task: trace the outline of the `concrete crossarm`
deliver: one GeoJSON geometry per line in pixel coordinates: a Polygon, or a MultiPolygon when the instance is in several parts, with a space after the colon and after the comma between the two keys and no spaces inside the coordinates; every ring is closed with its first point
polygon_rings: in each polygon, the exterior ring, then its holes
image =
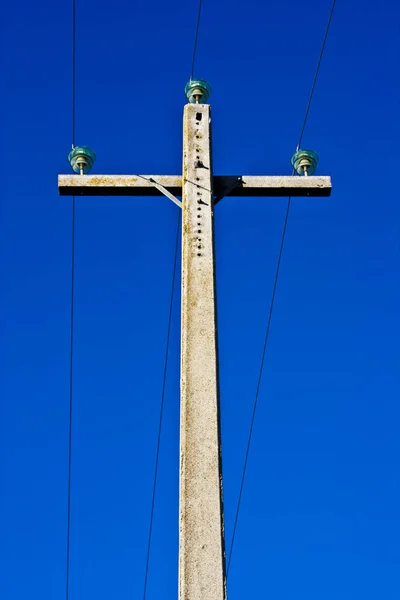
{"type": "Polygon", "coordinates": [[[154,186],[153,180],[165,188],[175,196],[182,195],[182,176],[159,176],[147,175],[143,176],[131,175],[58,175],[58,186],[60,195],[73,196],[71,195],[96,196],[106,195],[113,196],[163,196],[162,192],[154,186]]]}
{"type": "MultiPolygon", "coordinates": [[[[144,176],[130,175],[58,175],[58,186],[60,195],[73,196],[98,196],[102,195],[117,196],[161,196],[162,192],[154,186],[154,181],[162,186],[175,196],[182,196],[182,176],[148,175],[144,176]]],[[[312,176],[308,177],[288,176],[213,176],[214,187],[213,192],[217,197],[230,196],[246,197],[265,196],[330,196],[332,187],[330,176],[312,176]]]]}

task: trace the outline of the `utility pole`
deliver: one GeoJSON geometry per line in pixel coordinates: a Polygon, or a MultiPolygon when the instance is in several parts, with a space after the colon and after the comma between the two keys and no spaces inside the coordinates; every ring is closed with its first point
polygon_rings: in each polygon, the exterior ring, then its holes
{"type": "Polygon", "coordinates": [[[94,153],[85,147],[74,148],[68,157],[77,175],[58,175],[59,194],[68,196],[113,195],[147,196],[164,194],[182,208],[182,287],[180,441],[180,526],[179,559],[179,600],[226,600],[226,592],[219,404],[218,381],[214,246],[214,206],[223,196],[329,196],[331,192],[331,177],[312,177],[318,157],[311,151],[297,151],[292,160],[295,170],[307,177],[273,176],[212,176],[211,109],[207,102],[211,89],[204,80],[192,80],[185,88],[189,102],[184,108],[183,133],[183,176],[86,175],[94,161],[94,153]]]}
{"type": "Polygon", "coordinates": [[[184,109],[182,208],[182,317],[181,350],[180,521],[179,600],[222,600],[226,597],[225,588],[225,564],[222,499],[221,447],[219,429],[219,409],[217,355],[214,246],[213,241],[213,189],[211,143],[211,115],[210,106],[206,104],[187,104],[184,109]]]}

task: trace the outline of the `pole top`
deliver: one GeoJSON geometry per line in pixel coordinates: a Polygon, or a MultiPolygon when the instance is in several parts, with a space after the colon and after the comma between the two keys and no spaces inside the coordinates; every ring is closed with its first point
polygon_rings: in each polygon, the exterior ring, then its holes
{"type": "Polygon", "coordinates": [[[201,79],[192,79],[185,85],[185,93],[189,102],[194,104],[198,103],[205,104],[207,101],[212,91],[210,84],[206,81],[201,79]]]}

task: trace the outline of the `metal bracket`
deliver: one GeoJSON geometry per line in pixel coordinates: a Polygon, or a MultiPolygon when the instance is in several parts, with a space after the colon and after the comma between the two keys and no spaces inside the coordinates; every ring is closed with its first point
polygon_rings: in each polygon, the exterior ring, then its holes
{"type": "Polygon", "coordinates": [[[224,197],[229,194],[235,189],[240,186],[242,186],[243,182],[242,176],[237,177],[227,177],[223,179],[225,179],[224,184],[220,190],[219,188],[214,196],[214,205],[218,202],[224,197]]]}
{"type": "Polygon", "coordinates": [[[149,178],[148,180],[164,195],[174,202],[178,207],[182,208],[182,202],[179,200],[171,193],[164,187],[153,179],[149,178]]]}

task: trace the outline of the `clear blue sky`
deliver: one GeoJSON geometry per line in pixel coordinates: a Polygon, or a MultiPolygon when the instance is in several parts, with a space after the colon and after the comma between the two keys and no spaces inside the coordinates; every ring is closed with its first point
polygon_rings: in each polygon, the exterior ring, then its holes
{"type": "MultiPolygon", "coordinates": [[[[303,143],[320,154],[319,174],[331,174],[334,187],[332,198],[293,200],[228,588],[230,600],[253,598],[280,600],[398,600],[400,596],[400,407],[400,207],[396,173],[399,167],[399,5],[395,0],[338,2],[303,143]]],[[[71,198],[57,196],[57,174],[70,172],[66,157],[71,145],[71,2],[13,0],[4,5],[1,42],[3,46],[1,244],[1,505],[0,599],[5,600],[62,600],[65,595],[66,512],[69,385],[69,342],[71,198]]],[[[70,600],[142,599],[150,505],[165,346],[177,207],[165,198],[102,198],[78,198],[76,214],[76,283],[70,600]]],[[[189,77],[198,2],[77,0],[77,46],[76,143],[92,147],[98,155],[93,173],[180,174],[184,86],[189,77]]],[[[195,75],[212,83],[214,167],[218,174],[291,174],[290,157],[295,149],[330,7],[330,0],[283,1],[279,2],[204,0],[195,75]]],[[[226,536],[229,547],[285,208],[285,199],[224,199],[216,208],[216,243],[226,536]]],[[[177,599],[180,284],[177,280],[147,600],[177,599]]]]}

